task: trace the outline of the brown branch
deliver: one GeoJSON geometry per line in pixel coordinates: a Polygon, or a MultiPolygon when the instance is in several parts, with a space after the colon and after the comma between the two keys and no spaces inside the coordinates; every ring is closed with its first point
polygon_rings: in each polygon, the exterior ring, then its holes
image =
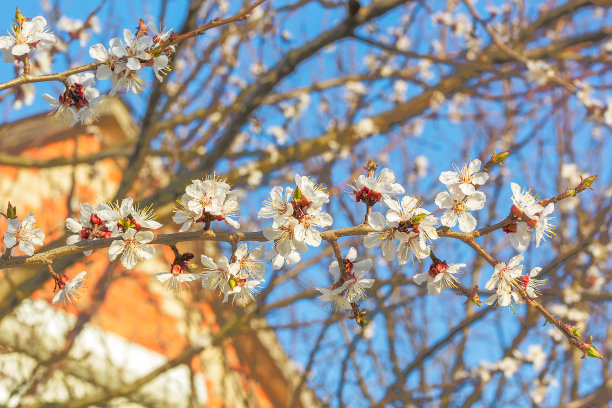
{"type": "MultiPolygon", "coordinates": [[[[19,77],[9,81],[0,84],[0,91],[21,85],[31,83],[57,81],[64,83],[70,76],[81,72],[92,71],[104,63],[100,61],[96,61],[85,65],[69,69],[59,73],[37,76],[30,75],[29,73],[25,73],[19,77]]],[[[234,16],[223,20],[219,19],[211,21],[205,25],[182,35],[177,36],[175,39],[164,42],[161,46],[165,49],[189,38],[201,35],[211,29],[234,22],[245,20],[253,9],[266,0],[258,0],[252,5],[248,7],[234,16]]]]}

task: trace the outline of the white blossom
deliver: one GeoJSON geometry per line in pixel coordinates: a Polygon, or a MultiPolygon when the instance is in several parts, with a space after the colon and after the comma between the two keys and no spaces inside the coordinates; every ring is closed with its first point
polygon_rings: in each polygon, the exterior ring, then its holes
{"type": "Polygon", "coordinates": [[[536,214],[541,213],[543,208],[537,201],[535,197],[528,191],[522,191],[519,185],[515,183],[511,183],[511,187],[513,195],[512,199],[514,206],[518,211],[523,213],[529,217],[534,218],[536,214]]]}
{"type": "Polygon", "coordinates": [[[56,279],[56,283],[60,289],[56,293],[52,301],[53,304],[58,304],[58,306],[62,306],[65,303],[72,303],[77,301],[79,296],[77,292],[81,287],[83,287],[86,271],[83,271],[67,282],[65,281],[66,277],[63,275],[56,279]]]}
{"type": "Polygon", "coordinates": [[[477,224],[476,220],[473,215],[468,212],[482,209],[486,200],[485,194],[477,190],[473,194],[467,195],[462,192],[459,188],[451,187],[448,192],[442,192],[437,195],[434,202],[441,208],[446,210],[440,219],[441,223],[448,227],[454,227],[459,221],[459,229],[463,232],[471,232],[476,228],[477,224]]]}
{"type": "Polygon", "coordinates": [[[265,259],[271,261],[272,267],[273,270],[277,270],[282,268],[284,264],[291,265],[297,264],[301,260],[301,256],[299,252],[293,249],[287,256],[283,256],[278,253],[275,248],[273,248],[265,254],[265,259]]]}
{"type": "Polygon", "coordinates": [[[153,232],[147,231],[136,232],[136,230],[132,228],[128,228],[122,235],[122,239],[120,240],[113,241],[109,248],[109,258],[112,262],[121,254],[121,263],[128,269],[134,268],[139,261],[152,258],[155,254],[155,248],[147,243],[151,242],[154,238],[153,232]]]}
{"type": "Polygon", "coordinates": [[[29,213],[20,224],[19,218],[12,218],[7,220],[7,229],[4,235],[4,243],[7,249],[8,250],[18,244],[19,249],[27,255],[31,257],[34,253],[34,246],[42,246],[45,236],[44,232],[41,230],[36,228],[36,219],[34,213],[29,213]]]}
{"type": "Polygon", "coordinates": [[[113,204],[109,205],[98,213],[99,217],[105,222],[107,229],[112,232],[112,236],[117,236],[122,230],[119,225],[130,216],[134,208],[133,205],[133,199],[129,197],[124,199],[123,199],[121,203],[117,202],[113,204]]]}
{"type": "Polygon", "coordinates": [[[285,193],[283,198],[283,188],[279,186],[274,186],[270,192],[270,198],[262,202],[263,206],[258,213],[258,218],[272,218],[275,225],[281,225],[285,219],[289,217],[293,214],[294,210],[293,206],[290,202],[293,196],[293,189],[289,187],[286,188],[285,193]]]}
{"type": "Polygon", "coordinates": [[[554,203],[549,203],[537,216],[537,221],[535,225],[536,247],[538,247],[541,241],[545,237],[551,237],[554,233],[552,230],[554,229],[554,225],[552,225],[550,219],[550,215],[554,210],[554,203]]]}
{"type": "Polygon", "coordinates": [[[387,200],[394,196],[404,194],[405,190],[399,183],[396,183],[396,179],[392,170],[384,167],[379,174],[373,173],[366,175],[361,175],[354,181],[353,185],[348,186],[353,190],[357,202],[362,201],[372,204],[381,200],[387,200]]]}
{"type": "Polygon", "coordinates": [[[254,280],[249,280],[245,282],[241,285],[237,285],[230,291],[225,294],[224,298],[223,303],[225,303],[229,300],[229,296],[233,296],[233,302],[240,306],[245,307],[249,303],[254,300],[254,297],[258,292],[257,286],[263,282],[263,279],[256,279],[254,280]]]}
{"type": "Polygon", "coordinates": [[[265,254],[265,247],[261,245],[249,251],[246,242],[238,246],[234,254],[237,263],[239,267],[238,273],[254,279],[260,279],[264,276],[265,269],[264,265],[259,260],[265,254]]]}
{"type": "Polygon", "coordinates": [[[133,71],[141,70],[142,66],[139,60],[147,60],[151,59],[151,55],[146,51],[153,46],[153,40],[148,36],[142,36],[137,38],[132,31],[128,29],[124,29],[124,40],[126,45],[125,50],[128,57],[126,67],[133,71]]]}
{"type": "Polygon", "coordinates": [[[190,229],[194,222],[195,222],[202,216],[202,212],[195,212],[190,209],[188,205],[190,198],[188,194],[183,194],[182,199],[177,200],[178,208],[174,209],[173,221],[178,224],[182,224],[178,232],[184,232],[190,229]]]}
{"type": "Polygon", "coordinates": [[[383,202],[390,208],[386,215],[387,221],[398,225],[395,237],[400,242],[400,246],[398,258],[401,264],[407,263],[410,248],[418,259],[423,259],[429,255],[431,248],[428,248],[429,242],[438,239],[438,235],[435,226],[439,220],[430,214],[427,210],[421,208],[417,199],[410,196],[404,196],[399,203],[395,200],[387,199],[383,202]],[[407,243],[402,248],[401,243],[407,243]],[[418,243],[418,247],[414,246],[418,243]]]}
{"type": "Polygon", "coordinates": [[[414,275],[413,279],[416,284],[420,285],[426,281],[429,295],[436,296],[440,294],[443,289],[452,288],[456,288],[458,280],[455,275],[460,269],[466,266],[465,264],[453,264],[446,266],[446,262],[437,264],[443,267],[437,267],[433,263],[428,272],[426,272],[414,275]]]}
{"type": "Polygon", "coordinates": [[[496,294],[494,294],[485,300],[485,303],[490,305],[496,303],[503,307],[504,306],[509,306],[513,298],[517,304],[521,301],[519,296],[516,291],[512,289],[512,281],[520,276],[523,268],[521,264],[523,261],[523,253],[511,258],[508,264],[501,262],[496,265],[493,275],[485,285],[485,289],[490,290],[496,290],[496,294]]]}
{"type": "Polygon", "coordinates": [[[543,85],[547,83],[550,79],[554,77],[555,73],[551,65],[543,61],[527,61],[526,64],[528,71],[527,78],[531,81],[535,82],[539,85],[543,85]]]}
{"type": "Polygon", "coordinates": [[[398,223],[390,223],[388,227],[385,224],[385,219],[381,213],[377,212],[372,212],[369,217],[368,223],[370,227],[377,231],[368,233],[364,238],[364,246],[369,249],[377,247],[381,247],[384,258],[388,261],[392,261],[395,257],[396,244],[394,241],[395,226],[396,227],[398,223]]]}
{"type": "Polygon", "coordinates": [[[332,225],[333,221],[331,215],[326,212],[321,211],[318,207],[308,207],[299,219],[299,223],[294,227],[294,238],[298,241],[310,246],[318,247],[320,244],[322,239],[319,231],[314,227],[326,228],[332,225]]]}
{"type": "Polygon", "coordinates": [[[441,173],[439,180],[449,188],[453,187],[457,187],[466,195],[471,195],[476,191],[474,186],[479,186],[485,184],[489,177],[488,173],[480,171],[482,163],[479,159],[475,159],[467,163],[460,169],[455,167],[455,171],[446,171],[441,173]]]}
{"type": "Polygon", "coordinates": [[[413,231],[405,232],[396,231],[394,236],[399,242],[397,251],[398,261],[399,265],[405,265],[410,259],[410,255],[413,254],[419,261],[428,257],[431,252],[431,246],[429,245],[422,239],[424,235],[413,231]]]}
{"type": "Polygon", "coordinates": [[[303,199],[305,197],[311,203],[311,207],[316,207],[320,208],[324,203],[329,203],[329,194],[325,191],[325,187],[321,184],[317,184],[310,178],[306,176],[301,176],[297,173],[295,177],[295,182],[300,191],[303,199]]]}
{"type": "Polygon", "coordinates": [[[296,229],[299,224],[298,220],[294,218],[289,218],[281,225],[277,226],[273,225],[264,227],[263,234],[266,239],[274,241],[274,247],[277,253],[283,257],[287,257],[295,250],[302,252],[307,251],[307,246],[304,242],[305,236],[305,231],[303,236],[300,236],[301,240],[296,237],[296,229]]]}
{"type": "Polygon", "coordinates": [[[106,80],[110,78],[121,56],[124,56],[122,52],[122,41],[118,38],[112,38],[109,42],[109,48],[110,52],[100,43],[92,45],[89,49],[89,53],[90,57],[102,63],[96,70],[96,78],[99,80],[106,80]]]}
{"type": "Polygon", "coordinates": [[[340,268],[337,260],[332,261],[329,267],[329,271],[332,276],[340,277],[346,282],[350,282],[344,295],[348,301],[352,303],[365,298],[365,290],[373,286],[374,279],[365,278],[365,274],[372,268],[373,264],[372,260],[367,259],[355,262],[357,252],[355,248],[351,247],[348,252],[346,257],[343,261],[345,274],[340,276],[340,268]]]}
{"type": "Polygon", "coordinates": [[[177,268],[172,267],[171,272],[166,272],[158,273],[154,275],[159,281],[163,283],[167,290],[170,290],[175,292],[179,292],[189,287],[189,282],[194,281],[199,279],[199,275],[195,273],[183,272],[178,265],[173,265],[179,267],[177,268]]]}
{"type": "MultiPolygon", "coordinates": [[[[541,295],[540,286],[544,285],[546,280],[537,279],[535,278],[539,273],[543,269],[540,267],[535,267],[530,271],[529,275],[522,275],[516,278],[523,287],[530,298],[535,298],[541,295]]],[[[521,298],[521,302],[516,303],[525,303],[521,298]]]]}
{"type": "MultiPolygon", "coordinates": [[[[510,232],[510,237],[511,243],[516,250],[520,252],[524,252],[527,248],[529,244],[531,235],[527,223],[523,222],[516,222],[516,232],[510,232]]],[[[505,231],[509,230],[506,227],[505,231]]]]}
{"type": "Polygon", "coordinates": [[[205,269],[200,274],[202,281],[202,287],[208,290],[213,291],[218,288],[224,294],[230,290],[229,283],[230,277],[238,272],[239,266],[237,263],[230,264],[228,260],[224,255],[220,257],[216,264],[213,259],[203,254],[200,259],[205,269]]]}
{"type": "Polygon", "coordinates": [[[329,302],[333,310],[350,310],[351,308],[350,302],[343,296],[343,292],[347,289],[351,282],[346,280],[343,285],[334,289],[330,289],[317,287],[315,289],[322,293],[321,294],[318,299],[324,302],[329,302]]]}

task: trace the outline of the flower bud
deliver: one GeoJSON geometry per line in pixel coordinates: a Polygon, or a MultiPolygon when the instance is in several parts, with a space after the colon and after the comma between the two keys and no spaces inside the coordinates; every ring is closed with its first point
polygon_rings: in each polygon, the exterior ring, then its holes
{"type": "Polygon", "coordinates": [[[588,188],[591,189],[593,188],[591,186],[597,177],[597,175],[596,175],[585,178],[583,181],[582,179],[582,181],[577,188],[577,190],[583,190],[588,188]]]}
{"type": "Polygon", "coordinates": [[[376,172],[378,165],[379,164],[375,163],[371,158],[366,164],[364,167],[364,170],[371,176],[376,172]]]}
{"type": "Polygon", "coordinates": [[[478,294],[476,293],[474,293],[469,299],[470,301],[479,307],[481,307],[481,301],[478,294]]]}
{"type": "Polygon", "coordinates": [[[293,197],[296,203],[298,203],[300,202],[302,198],[302,194],[299,188],[300,187],[296,187],[293,193],[293,197]]]}
{"type": "Polygon", "coordinates": [[[18,23],[20,25],[25,21],[28,19],[23,15],[18,7],[16,9],[15,17],[14,21],[18,23]]]}
{"type": "Polygon", "coordinates": [[[8,219],[16,218],[17,216],[17,211],[15,206],[14,206],[9,202],[8,204],[7,211],[6,215],[8,219]]]}
{"type": "Polygon", "coordinates": [[[490,161],[493,165],[496,164],[503,166],[503,162],[508,156],[511,151],[512,150],[510,150],[502,152],[498,153],[494,152],[490,160],[490,161]]]}
{"type": "Polygon", "coordinates": [[[594,345],[590,344],[588,349],[586,351],[586,355],[597,358],[602,359],[603,359],[603,357],[596,347],[594,345]]]}

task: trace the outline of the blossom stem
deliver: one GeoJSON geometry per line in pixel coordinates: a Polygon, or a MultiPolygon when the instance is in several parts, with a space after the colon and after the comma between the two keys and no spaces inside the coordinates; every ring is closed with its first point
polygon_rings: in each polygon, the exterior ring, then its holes
{"type": "Polygon", "coordinates": [[[328,241],[332,247],[340,269],[340,276],[342,277],[346,275],[346,268],[344,264],[344,261],[341,254],[337,239],[333,239],[328,241]]]}
{"type": "Polygon", "coordinates": [[[372,211],[373,206],[369,204],[368,203],[364,220],[364,224],[367,225],[369,222],[369,218],[372,211]]]}

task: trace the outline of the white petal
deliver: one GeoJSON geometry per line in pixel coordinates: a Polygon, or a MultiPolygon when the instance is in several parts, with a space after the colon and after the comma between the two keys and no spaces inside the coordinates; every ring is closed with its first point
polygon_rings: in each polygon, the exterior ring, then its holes
{"type": "Polygon", "coordinates": [[[4,241],[5,245],[7,248],[11,248],[15,246],[17,243],[17,241],[14,235],[15,234],[8,233],[7,231],[4,236],[4,241]]]}
{"type": "Polygon", "coordinates": [[[529,276],[532,277],[534,277],[538,275],[542,269],[541,267],[534,267],[530,272],[529,276]]]}
{"type": "Polygon", "coordinates": [[[456,225],[458,217],[456,213],[452,210],[447,210],[442,216],[439,221],[445,226],[449,227],[453,227],[456,225]]]}
{"type": "Polygon", "coordinates": [[[421,285],[424,282],[428,280],[429,276],[428,272],[424,272],[424,273],[417,274],[413,276],[413,280],[417,285],[421,285]]]}
{"type": "Polygon", "coordinates": [[[127,67],[131,70],[136,71],[142,69],[140,61],[136,58],[128,58],[127,67]]]}
{"type": "Polygon", "coordinates": [[[151,242],[154,238],[154,234],[150,231],[142,231],[135,234],[135,238],[138,242],[143,243],[147,243],[151,242]]]}
{"type": "Polygon", "coordinates": [[[508,264],[508,268],[510,269],[514,269],[515,268],[522,263],[524,259],[524,255],[523,254],[519,254],[511,259],[508,264]]]}
{"type": "Polygon", "coordinates": [[[76,219],[72,218],[67,218],[66,221],[66,228],[70,231],[74,233],[80,233],[83,227],[82,226],[76,219]]]}
{"type": "Polygon", "coordinates": [[[460,182],[459,174],[453,171],[446,171],[441,173],[439,177],[439,181],[446,185],[451,185],[456,184],[460,182]]]}
{"type": "Polygon", "coordinates": [[[240,259],[244,257],[248,252],[248,245],[245,243],[241,243],[243,244],[239,245],[234,254],[237,259],[240,259]]]}
{"type": "Polygon", "coordinates": [[[444,191],[437,194],[435,200],[436,205],[440,208],[444,209],[448,209],[453,208],[454,202],[454,201],[448,192],[444,191]]]}
{"type": "Polygon", "coordinates": [[[143,259],[151,259],[155,254],[155,249],[153,246],[149,245],[145,245],[144,247],[138,249],[138,256],[143,259]]]}
{"type": "Polygon", "coordinates": [[[482,164],[481,160],[477,159],[474,159],[469,162],[468,167],[469,174],[473,174],[479,171],[482,165],[482,164]]]}
{"type": "Polygon", "coordinates": [[[353,271],[354,274],[362,274],[367,272],[371,269],[373,265],[373,261],[370,259],[365,259],[354,264],[353,271]]]}
{"type": "Polygon", "coordinates": [[[332,261],[328,269],[329,273],[333,276],[337,276],[338,275],[340,271],[339,269],[339,265],[337,261],[332,261]]]}
{"type": "Polygon", "coordinates": [[[373,228],[378,230],[382,230],[385,226],[385,220],[382,214],[378,212],[372,212],[369,217],[369,225],[373,228]]]}
{"type": "Polygon", "coordinates": [[[168,272],[163,272],[165,273],[158,273],[154,275],[159,281],[164,282],[165,282],[170,279],[174,276],[173,274],[168,272]]]}
{"type": "Polygon", "coordinates": [[[481,185],[485,184],[486,182],[489,178],[489,174],[485,172],[480,172],[473,175],[472,176],[472,181],[474,184],[481,185]]]}
{"type": "Polygon", "coordinates": [[[71,245],[75,243],[80,241],[81,239],[80,235],[76,234],[78,235],[72,235],[68,237],[66,241],[66,245],[71,245]]]}
{"type": "Polygon", "coordinates": [[[382,240],[380,238],[380,234],[375,232],[374,232],[367,234],[364,238],[364,246],[369,249],[379,246],[382,244],[382,240]]]}
{"type": "Polygon", "coordinates": [[[125,251],[122,256],[121,258],[121,262],[124,266],[125,268],[129,270],[134,268],[138,262],[138,258],[136,254],[134,252],[130,251],[125,251]]]}
{"type": "Polygon", "coordinates": [[[470,195],[474,193],[476,191],[474,186],[470,183],[461,183],[460,185],[459,183],[459,188],[462,193],[469,196],[470,195]]]}
{"type": "Polygon", "coordinates": [[[15,56],[21,56],[29,52],[30,48],[28,44],[19,44],[17,45],[16,45],[12,48],[11,53],[15,56]]]}
{"type": "Polygon", "coordinates": [[[442,289],[440,285],[435,283],[431,281],[429,281],[427,287],[429,296],[436,296],[440,294],[442,289]]]}
{"type": "Polygon", "coordinates": [[[346,259],[347,259],[352,262],[356,259],[357,255],[357,251],[354,247],[350,247],[350,248],[347,254],[346,259]]]}
{"type": "Polygon", "coordinates": [[[483,208],[486,201],[486,195],[482,192],[478,191],[473,194],[469,196],[468,197],[465,203],[466,207],[470,210],[474,211],[475,210],[479,210],[483,208]]]}
{"type": "Polygon", "coordinates": [[[29,256],[32,256],[34,252],[34,246],[28,241],[21,241],[19,244],[19,249],[29,256]]]}
{"type": "Polygon", "coordinates": [[[92,46],[91,46],[89,50],[89,53],[90,57],[99,61],[105,61],[108,57],[108,53],[105,47],[101,44],[96,44],[92,46]]]}
{"type": "Polygon", "coordinates": [[[109,254],[109,259],[112,261],[116,259],[118,255],[119,255],[123,252],[125,248],[125,244],[124,241],[118,240],[115,241],[110,244],[108,252],[109,254]]]}
{"type": "Polygon", "coordinates": [[[459,217],[459,229],[463,232],[473,232],[477,225],[477,222],[473,215],[469,213],[465,212],[466,213],[462,213],[459,217]]]}
{"type": "Polygon", "coordinates": [[[391,240],[385,240],[385,241],[382,246],[383,255],[384,257],[387,261],[391,261],[395,258],[395,254],[396,246],[395,242],[391,240]]]}

